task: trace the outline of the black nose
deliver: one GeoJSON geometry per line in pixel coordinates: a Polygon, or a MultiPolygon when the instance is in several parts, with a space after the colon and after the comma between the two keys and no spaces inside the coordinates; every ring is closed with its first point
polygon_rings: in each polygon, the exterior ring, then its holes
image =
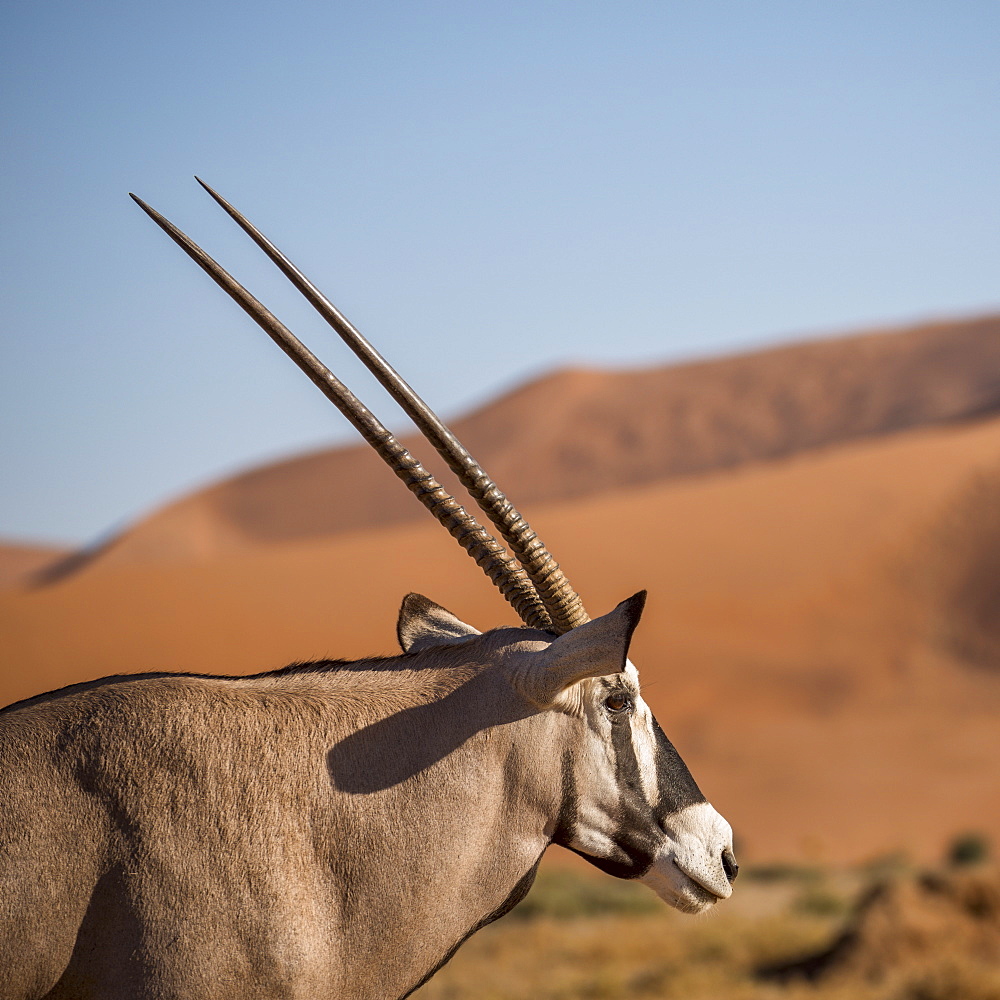
{"type": "Polygon", "coordinates": [[[721,858],[722,865],[727,878],[730,883],[734,882],[737,876],[739,869],[738,865],[731,849],[727,848],[723,851],[721,858]]]}

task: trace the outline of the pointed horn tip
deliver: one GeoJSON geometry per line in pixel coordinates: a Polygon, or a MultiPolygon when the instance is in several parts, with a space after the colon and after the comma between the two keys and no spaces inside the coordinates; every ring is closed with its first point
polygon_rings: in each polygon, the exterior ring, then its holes
{"type": "Polygon", "coordinates": [[[229,208],[228,204],[222,196],[206,182],[196,175],[194,178],[197,182],[215,201],[228,210],[229,208]]]}
{"type": "Polygon", "coordinates": [[[129,197],[148,215],[155,218],[158,213],[148,204],[134,193],[129,192],[129,197]]]}

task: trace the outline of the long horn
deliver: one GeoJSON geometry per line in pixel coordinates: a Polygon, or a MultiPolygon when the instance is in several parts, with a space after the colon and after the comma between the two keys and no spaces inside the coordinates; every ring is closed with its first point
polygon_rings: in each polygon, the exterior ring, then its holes
{"type": "Polygon", "coordinates": [[[580,598],[537,534],[450,430],[323,293],[265,236],[225,199],[199,178],[195,179],[269,257],[347,344],[403,409],[434,447],[499,531],[531,579],[552,621],[553,630],[561,634],[589,620],[580,598]]]}
{"type": "Polygon", "coordinates": [[[526,624],[542,629],[553,630],[553,623],[528,576],[499,542],[482,527],[400,443],[394,436],[334,374],[325,366],[265,307],[214,260],[167,219],[132,193],[134,201],[221,287],[238,303],[338,408],[406,485],[472,556],[526,624]]]}

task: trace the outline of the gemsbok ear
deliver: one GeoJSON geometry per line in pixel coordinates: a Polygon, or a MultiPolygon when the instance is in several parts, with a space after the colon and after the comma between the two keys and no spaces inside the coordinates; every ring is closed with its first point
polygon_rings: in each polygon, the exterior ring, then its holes
{"type": "Polygon", "coordinates": [[[546,650],[534,657],[529,668],[517,676],[515,683],[530,700],[544,708],[552,706],[566,689],[585,678],[613,674],[624,670],[632,635],[639,622],[646,599],[644,589],[621,603],[610,613],[572,629],[554,640],[546,650]]]}
{"type": "Polygon", "coordinates": [[[397,638],[404,653],[413,652],[434,646],[459,643],[472,636],[481,634],[478,630],[463,622],[444,608],[420,594],[410,593],[403,599],[397,622],[397,638]]]}

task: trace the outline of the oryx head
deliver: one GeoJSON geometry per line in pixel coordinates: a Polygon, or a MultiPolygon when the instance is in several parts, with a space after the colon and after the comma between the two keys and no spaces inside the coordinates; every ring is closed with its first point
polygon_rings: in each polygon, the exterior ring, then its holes
{"type": "MultiPolygon", "coordinates": [[[[644,590],[623,602],[607,615],[587,622],[559,636],[531,629],[496,629],[487,635],[494,657],[514,691],[539,712],[558,714],[557,739],[539,746],[538,752],[559,755],[562,769],[562,804],[552,838],[615,877],[641,880],[669,904],[685,912],[698,912],[729,896],[738,870],[732,847],[732,828],[709,803],[642,698],[637,669],[628,658],[628,648],[647,598],[644,590]]],[[[468,641],[480,632],[421,595],[411,594],[403,601],[397,630],[404,652],[468,641]]]]}
{"type": "MultiPolygon", "coordinates": [[[[604,616],[591,621],[579,597],[540,539],[453,434],[335,307],[267,238],[212,189],[202,185],[279,267],[380,381],[435,447],[508,544],[510,552],[460,505],[366,408],[279,320],[200,248],[169,221],[133,195],[138,204],[273,338],[359,431],[397,475],[472,556],[516,611],[527,628],[488,632],[497,664],[528,710],[561,729],[562,808],[552,837],[615,876],[640,879],[676,908],[694,913],[729,895],[737,871],[729,824],[707,803],[680,757],[662,732],[641,696],[638,673],[628,658],[629,645],[646,599],[642,591],[604,616]]],[[[412,594],[404,603],[399,622],[399,637],[404,649],[469,641],[480,633],[428,599],[412,594]]]]}

